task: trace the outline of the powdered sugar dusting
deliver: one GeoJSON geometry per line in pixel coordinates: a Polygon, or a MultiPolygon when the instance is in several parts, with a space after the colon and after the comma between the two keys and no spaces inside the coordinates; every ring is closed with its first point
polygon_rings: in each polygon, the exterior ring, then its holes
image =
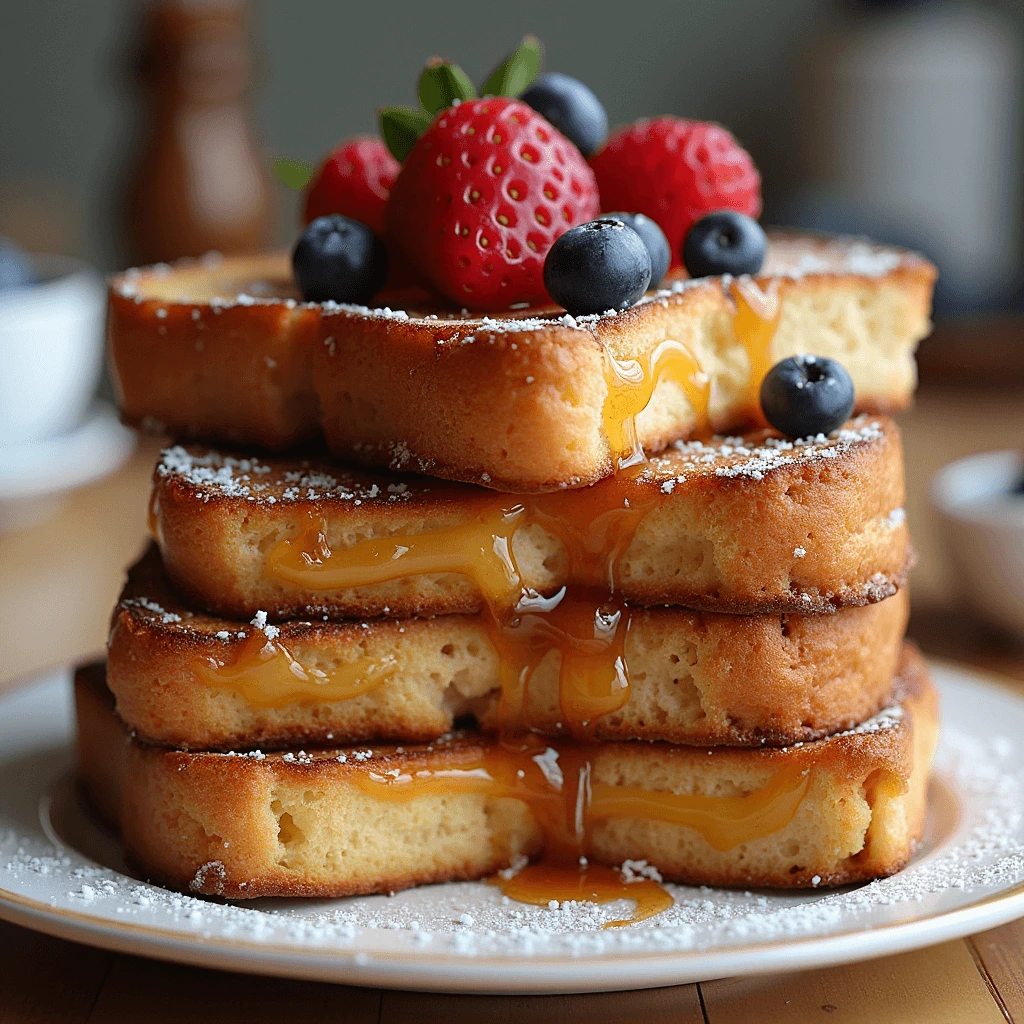
{"type": "Polygon", "coordinates": [[[166,610],[161,604],[146,597],[133,597],[122,599],[118,605],[128,608],[140,608],[151,613],[166,625],[180,623],[183,617],[176,612],[166,610]]]}
{"type": "Polygon", "coordinates": [[[743,478],[759,481],[772,471],[789,465],[840,458],[856,447],[880,440],[886,435],[881,421],[863,414],[830,434],[795,440],[776,437],[767,432],[750,436],[716,438],[710,441],[678,441],[664,453],[652,457],[643,477],[660,481],[662,493],[671,493],[675,486],[694,476],[704,476],[711,473],[720,478],[743,478]]]}
{"type": "MultiPolygon", "coordinates": [[[[215,497],[236,498],[273,505],[279,502],[314,501],[327,499],[348,501],[358,505],[367,502],[394,504],[406,501],[411,495],[408,486],[389,475],[351,470],[336,464],[318,463],[308,460],[261,459],[234,456],[211,450],[191,449],[177,445],[163,451],[156,468],[157,477],[176,480],[194,489],[197,500],[208,501],[215,497]]],[[[430,483],[420,483],[416,489],[421,495],[431,490],[430,483]]]]}
{"type": "MultiPolygon", "coordinates": [[[[161,478],[175,478],[193,488],[197,499],[207,501],[214,497],[238,498],[268,504],[326,499],[349,501],[358,506],[364,503],[392,504],[417,500],[432,492],[470,499],[480,494],[470,486],[426,480],[433,466],[415,457],[405,445],[394,444],[388,460],[395,471],[414,471],[416,475],[401,477],[349,469],[333,463],[270,457],[265,459],[239,458],[213,450],[175,446],[164,450],[156,471],[161,478]]],[[[667,496],[688,479],[713,474],[719,477],[761,480],[774,469],[815,461],[838,459],[857,447],[884,439],[885,432],[880,420],[862,414],[831,434],[792,441],[761,431],[744,436],[677,442],[660,454],[651,457],[638,480],[656,486],[667,496]]],[[[903,524],[903,510],[895,510],[886,519],[887,526],[894,529],[903,524]]]]}
{"type": "MultiPolygon", "coordinates": [[[[518,312],[518,303],[505,315],[483,315],[442,311],[420,311],[332,302],[316,303],[300,302],[290,280],[246,280],[245,275],[259,272],[250,260],[242,264],[243,278],[221,280],[196,274],[197,261],[185,260],[173,267],[165,265],[129,270],[112,280],[113,293],[138,303],[150,300],[154,292],[161,295],[163,317],[167,315],[166,305],[207,305],[215,314],[234,307],[283,304],[291,308],[319,309],[325,316],[358,317],[439,330],[438,342],[462,344],[493,343],[501,334],[527,334],[558,329],[592,331],[597,324],[624,315],[612,309],[601,314],[575,318],[555,308],[518,312]],[[179,271],[182,275],[181,295],[164,298],[166,279],[179,271]],[[219,288],[223,293],[204,300],[190,295],[190,283],[201,292],[219,288]],[[150,280],[158,283],[157,290],[149,286],[150,280]]],[[[899,269],[924,265],[921,257],[903,250],[877,245],[865,239],[846,237],[818,238],[783,232],[770,232],[768,253],[762,273],[757,277],[762,283],[770,277],[796,280],[817,274],[852,275],[875,280],[899,269]]],[[[732,282],[728,277],[669,280],[664,287],[647,293],[637,305],[668,304],[696,288],[715,288],[726,292],[732,282]]],[[[211,275],[225,275],[233,268],[216,254],[197,263],[211,275]]],[[[289,272],[283,255],[273,269],[275,277],[289,272]]]]}

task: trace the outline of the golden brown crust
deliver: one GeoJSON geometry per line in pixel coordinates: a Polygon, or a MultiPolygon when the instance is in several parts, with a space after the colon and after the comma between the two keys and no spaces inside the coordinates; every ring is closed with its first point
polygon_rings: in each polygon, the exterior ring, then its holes
{"type": "MultiPolygon", "coordinates": [[[[507,491],[529,491],[586,485],[609,475],[615,467],[603,418],[609,356],[646,365],[657,346],[667,340],[684,343],[711,382],[710,424],[714,430],[732,430],[745,421],[757,397],[750,385],[751,364],[734,323],[735,303],[726,281],[711,278],[688,283],[614,316],[563,321],[525,330],[512,320],[423,321],[340,310],[325,317],[326,344],[313,353],[327,442],[333,452],[362,462],[477,483],[507,491]]],[[[918,257],[845,242],[772,235],[769,258],[757,286],[777,290],[782,310],[766,364],[802,351],[840,359],[852,374],[861,410],[898,410],[908,405],[916,379],[912,355],[918,341],[927,334],[935,269],[918,257]]],[[[635,424],[645,450],[656,451],[701,427],[700,419],[677,383],[661,382],[635,424]]]]}
{"type": "Polygon", "coordinates": [[[312,357],[321,330],[318,311],[294,301],[218,304],[203,290],[210,278],[226,272],[229,295],[260,294],[253,282],[270,282],[270,294],[289,296],[291,276],[286,256],[249,257],[220,262],[186,261],[171,268],[152,268],[115,277],[108,293],[108,349],[122,417],[130,425],[181,436],[217,438],[230,443],[253,444],[278,451],[319,436],[319,403],[313,386],[312,357]]]}
{"type": "MultiPolygon", "coordinates": [[[[735,301],[722,278],[680,283],[621,314],[571,321],[552,308],[494,318],[303,304],[263,301],[264,295],[290,295],[288,260],[279,255],[226,262],[204,271],[200,265],[131,272],[112,282],[109,344],[125,417],[131,422],[157,421],[176,436],[285,448],[316,435],[317,402],[327,440],[335,452],[364,462],[475,482],[508,491],[532,491],[587,484],[607,476],[614,467],[601,413],[607,396],[607,356],[645,361],[665,339],[686,343],[711,380],[711,426],[733,430],[748,417],[751,403],[750,361],[734,327],[735,301]]],[[[915,383],[912,352],[927,331],[934,267],[913,254],[852,241],[773,234],[760,288],[778,290],[782,312],[769,357],[771,362],[800,351],[838,357],[851,369],[861,411],[893,411],[907,406],[915,383]]],[[[665,380],[637,421],[640,440],[651,452],[693,432],[698,420],[679,386],[665,380]]]]}
{"type": "Polygon", "coordinates": [[[115,714],[115,699],[105,683],[105,667],[102,661],[78,667],[75,676],[74,696],[76,718],[79,726],[76,732],[76,762],[79,767],[79,783],[84,794],[105,823],[116,827],[119,819],[120,793],[129,741],[123,725],[115,714]]]}
{"type": "MultiPolygon", "coordinates": [[[[617,589],[626,599],[645,606],[664,603],[735,613],[818,612],[884,599],[904,583],[911,556],[905,517],[902,450],[897,427],[885,417],[859,417],[828,439],[793,446],[762,430],[737,438],[678,444],[651,460],[639,476],[601,482],[592,489],[549,496],[577,503],[577,518],[589,523],[604,509],[630,507],[634,516],[624,528],[635,531],[615,570],[617,589]]],[[[481,592],[468,577],[449,573],[416,576],[357,588],[322,590],[268,578],[268,556],[279,541],[300,537],[313,521],[324,524],[329,549],[339,552],[359,541],[454,527],[519,501],[535,519],[540,499],[500,497],[480,488],[411,476],[353,470],[323,460],[247,459],[195,447],[169,449],[154,472],[154,525],[169,575],[193,603],[228,617],[249,618],[261,609],[275,619],[305,616],[404,616],[479,611],[481,592]]],[[[590,563],[571,564],[559,534],[537,522],[516,532],[511,545],[525,587],[550,594],[566,583],[607,585],[590,563]]]]}
{"type": "MultiPolygon", "coordinates": [[[[328,673],[351,664],[390,666],[375,689],[346,700],[328,700],[285,675],[288,694],[274,687],[251,695],[232,680],[215,681],[203,668],[216,662],[230,665],[261,636],[256,626],[191,612],[167,586],[154,550],[132,572],[115,614],[109,643],[107,677],[123,720],[147,741],[192,749],[234,749],[373,740],[427,741],[450,730],[458,719],[472,714],[486,731],[499,728],[500,672],[492,631],[481,616],[457,615],[395,621],[282,623],[272,642],[302,665],[328,673]]],[[[531,679],[522,715],[505,724],[551,734],[607,739],[641,739],[700,745],[782,744],[813,739],[853,725],[877,711],[890,696],[908,613],[904,592],[886,601],[825,616],[781,615],[741,616],[658,609],[632,611],[624,654],[632,685],[626,705],[584,727],[571,728],[560,708],[558,658],[542,661],[531,679]]]]}
{"type": "MultiPolygon", "coordinates": [[[[182,890],[239,898],[267,895],[334,896],[386,891],[424,882],[481,876],[509,863],[515,853],[538,853],[541,837],[527,805],[517,799],[466,792],[422,794],[403,802],[382,801],[357,783],[367,773],[434,771],[477,764],[490,746],[478,737],[465,734],[417,749],[375,746],[369,751],[338,750],[247,756],[174,752],[131,743],[121,785],[120,822],[126,848],[151,876],[182,890]]],[[[784,769],[810,776],[804,796],[787,825],[723,851],[715,849],[688,827],[629,817],[592,821],[587,850],[591,859],[612,864],[641,857],[656,865],[666,879],[701,884],[792,887],[813,884],[842,884],[894,872],[907,862],[923,830],[926,780],[937,733],[937,699],[920,658],[911,652],[905,667],[901,703],[848,733],[782,750],[698,749],[657,744],[613,743],[594,746],[588,756],[592,782],[664,792],[733,796],[758,791],[784,769]]],[[[85,737],[78,747],[83,757],[103,756],[96,737],[85,737]]],[[[80,762],[79,772],[96,777],[95,766],[80,762]]],[[[94,729],[96,718],[84,718],[79,730],[94,729]]]]}

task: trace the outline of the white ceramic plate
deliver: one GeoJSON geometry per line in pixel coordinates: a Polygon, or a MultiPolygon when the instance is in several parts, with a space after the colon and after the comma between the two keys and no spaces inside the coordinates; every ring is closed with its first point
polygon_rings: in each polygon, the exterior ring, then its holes
{"type": "Polygon", "coordinates": [[[77,798],[70,769],[73,726],[68,673],[49,676],[0,698],[0,917],[55,935],[116,950],[232,970],[409,989],[496,992],[579,992],[654,987],[736,975],[820,967],[922,947],[1024,917],[1024,696],[960,668],[934,666],[942,693],[944,725],[936,764],[927,837],[913,864],[895,877],[841,890],[778,894],[670,886],[677,904],[655,919],[621,930],[601,930],[600,923],[624,916],[627,904],[569,904],[553,910],[505,902],[496,889],[480,882],[423,887],[395,895],[335,900],[264,900],[231,904],[178,895],[129,875],[113,837],[93,822],[77,798]]]}

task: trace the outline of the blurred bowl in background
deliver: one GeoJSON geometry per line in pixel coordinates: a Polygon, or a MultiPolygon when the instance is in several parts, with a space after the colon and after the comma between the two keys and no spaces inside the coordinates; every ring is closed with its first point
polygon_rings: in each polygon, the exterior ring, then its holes
{"type": "Polygon", "coordinates": [[[1024,639],[1024,493],[1020,493],[1024,472],[1024,452],[1010,450],[975,455],[956,461],[942,469],[932,481],[931,498],[938,515],[945,546],[954,565],[967,602],[989,623],[1024,639]]]}
{"type": "Polygon", "coordinates": [[[39,281],[35,283],[0,292],[0,446],[40,440],[69,432],[80,425],[92,400],[102,371],[106,294],[104,279],[86,264],[68,257],[32,256],[39,281]]]}
{"type": "Polygon", "coordinates": [[[68,492],[111,474],[126,461],[135,447],[136,434],[119,422],[116,410],[104,403],[96,403],[87,412],[81,424],[69,432],[40,440],[0,446],[0,534],[29,528],[60,512],[68,492]]]}

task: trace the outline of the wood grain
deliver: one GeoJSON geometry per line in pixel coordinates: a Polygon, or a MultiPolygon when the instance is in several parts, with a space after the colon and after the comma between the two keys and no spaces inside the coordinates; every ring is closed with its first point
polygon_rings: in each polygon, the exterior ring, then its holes
{"type": "Polygon", "coordinates": [[[86,1024],[107,975],[112,954],[29,931],[0,921],[0,1024],[86,1024]]]}
{"type": "Polygon", "coordinates": [[[775,1024],[805,1024],[808,1020],[839,1024],[1005,1024],[1005,1019],[976,966],[970,950],[964,941],[955,941],[932,948],[875,961],[765,979],[735,979],[701,984],[708,1024],[749,1024],[758,1020],[775,1024]]]}
{"type": "Polygon", "coordinates": [[[491,1024],[624,1024],[631,1021],[646,1024],[705,1024],[696,985],[633,992],[570,996],[462,996],[401,992],[383,992],[379,1024],[480,1024],[485,1021],[491,1024]]]}
{"type": "Polygon", "coordinates": [[[1017,921],[970,938],[968,942],[978,965],[1001,1007],[1007,1020],[1014,1021],[1024,1021],[1024,921],[1017,921]]]}
{"type": "Polygon", "coordinates": [[[279,1024],[301,1020],[316,1024],[343,1020],[347,1024],[378,1024],[381,994],[375,989],[361,989],[338,985],[228,973],[147,960],[131,956],[115,955],[87,1024],[120,1024],[126,1020],[146,1024],[252,1024],[259,1021],[273,1021],[279,1024]]]}

